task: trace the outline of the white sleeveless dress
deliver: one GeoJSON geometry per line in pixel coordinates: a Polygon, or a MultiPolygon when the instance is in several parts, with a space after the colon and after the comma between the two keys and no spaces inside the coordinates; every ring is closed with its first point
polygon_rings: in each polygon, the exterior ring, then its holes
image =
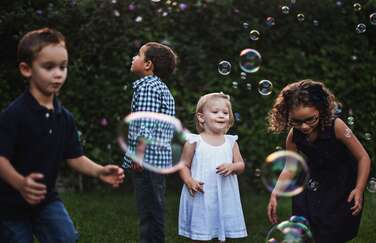
{"type": "Polygon", "coordinates": [[[196,147],[191,166],[191,174],[194,180],[203,182],[203,193],[197,192],[193,198],[189,193],[188,188],[184,185],[181,194],[179,212],[179,235],[187,237],[194,240],[210,240],[217,237],[219,241],[223,241],[227,238],[239,238],[246,237],[247,233],[242,208],[239,191],[237,176],[235,175],[224,176],[216,174],[216,167],[223,163],[231,163],[233,158],[232,150],[235,142],[238,137],[233,135],[225,135],[225,143],[218,146],[211,145],[205,142],[200,135],[191,134],[188,139],[188,143],[196,143],[196,147]]]}

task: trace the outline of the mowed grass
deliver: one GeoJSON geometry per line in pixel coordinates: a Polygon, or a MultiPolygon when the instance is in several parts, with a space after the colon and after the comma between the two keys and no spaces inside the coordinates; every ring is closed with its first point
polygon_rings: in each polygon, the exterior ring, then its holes
{"type": "MultiPolygon", "coordinates": [[[[62,193],[61,196],[80,234],[80,243],[127,243],[138,242],[138,220],[135,200],[133,192],[128,191],[124,192],[118,190],[107,192],[92,192],[76,193],[70,192],[62,193]]],[[[258,243],[265,242],[265,237],[270,227],[266,217],[266,208],[269,195],[251,192],[247,193],[241,193],[243,208],[249,237],[242,239],[230,240],[229,242],[253,242],[258,243]]],[[[366,197],[365,209],[363,213],[362,221],[359,234],[351,243],[376,243],[376,193],[372,194],[367,192],[366,197]]],[[[190,242],[189,240],[178,236],[178,213],[180,192],[168,192],[166,198],[166,243],[190,242]]],[[[288,219],[291,212],[291,200],[287,198],[281,198],[279,201],[279,215],[280,219],[288,219]]]]}

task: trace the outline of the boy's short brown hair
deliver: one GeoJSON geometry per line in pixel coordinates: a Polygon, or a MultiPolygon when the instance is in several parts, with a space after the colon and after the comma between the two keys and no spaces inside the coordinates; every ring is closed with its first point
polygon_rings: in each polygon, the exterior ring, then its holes
{"type": "Polygon", "coordinates": [[[62,33],[56,30],[49,28],[44,28],[40,29],[34,30],[25,34],[20,41],[18,45],[17,53],[18,57],[18,63],[24,62],[31,66],[33,60],[34,60],[39,52],[46,46],[52,44],[56,44],[65,43],[65,38],[62,33]]]}
{"type": "Polygon", "coordinates": [[[174,70],[176,66],[177,60],[177,56],[173,50],[169,47],[165,45],[155,42],[150,42],[145,44],[146,50],[144,54],[145,56],[145,61],[149,61],[150,60],[153,64],[154,68],[153,73],[157,76],[163,79],[167,78],[174,70]]]}

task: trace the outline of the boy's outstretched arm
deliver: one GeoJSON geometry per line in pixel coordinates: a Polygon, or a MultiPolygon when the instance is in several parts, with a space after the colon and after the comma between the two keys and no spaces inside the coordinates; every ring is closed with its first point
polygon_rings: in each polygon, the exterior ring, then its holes
{"type": "Polygon", "coordinates": [[[43,179],[43,175],[39,173],[32,173],[26,176],[24,176],[17,172],[6,157],[0,156],[0,176],[3,180],[14,188],[19,191],[22,196],[29,204],[34,205],[39,204],[45,197],[46,192],[47,194],[47,186],[37,181],[43,179]]]}
{"type": "Polygon", "coordinates": [[[85,156],[81,156],[76,158],[70,159],[67,160],[70,167],[79,172],[90,176],[98,178],[114,187],[118,187],[122,183],[124,179],[124,173],[123,169],[116,165],[107,165],[103,166],[96,163],[91,160],[85,156]]]}

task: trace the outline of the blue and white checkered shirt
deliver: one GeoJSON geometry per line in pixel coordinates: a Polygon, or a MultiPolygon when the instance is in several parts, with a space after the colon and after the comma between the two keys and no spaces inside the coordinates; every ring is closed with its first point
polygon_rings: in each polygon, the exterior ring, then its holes
{"type": "MultiPolygon", "coordinates": [[[[175,116],[175,103],[174,99],[165,83],[157,76],[150,75],[137,80],[133,84],[134,91],[132,101],[131,112],[153,112],[160,113],[171,116],[175,116]]],[[[134,122],[130,128],[131,133],[137,131],[138,136],[141,136],[147,139],[152,135],[154,140],[162,141],[171,140],[173,131],[170,126],[166,128],[166,123],[161,123],[149,122],[146,120],[134,122]]],[[[169,167],[172,162],[172,154],[170,145],[165,147],[155,146],[151,145],[146,146],[146,150],[144,156],[144,162],[152,165],[156,167],[169,167]]],[[[129,150],[134,153],[137,142],[128,136],[128,140],[129,150]]],[[[123,163],[123,168],[129,168],[132,162],[127,156],[124,156],[123,163]]]]}

